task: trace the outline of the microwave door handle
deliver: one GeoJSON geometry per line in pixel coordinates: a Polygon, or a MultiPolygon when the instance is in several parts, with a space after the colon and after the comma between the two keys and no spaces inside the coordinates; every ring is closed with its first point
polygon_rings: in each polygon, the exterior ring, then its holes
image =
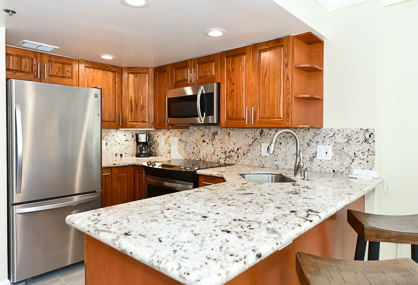
{"type": "Polygon", "coordinates": [[[200,86],[197,96],[197,110],[198,116],[202,123],[204,123],[205,118],[206,114],[205,112],[203,117],[202,115],[201,112],[200,98],[201,99],[202,92],[206,92],[205,91],[203,86],[200,86]]]}

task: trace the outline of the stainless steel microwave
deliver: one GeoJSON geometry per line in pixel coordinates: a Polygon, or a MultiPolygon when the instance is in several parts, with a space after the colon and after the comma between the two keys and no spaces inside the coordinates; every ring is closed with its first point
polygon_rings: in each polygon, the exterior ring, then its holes
{"type": "Polygon", "coordinates": [[[168,90],[166,95],[167,109],[167,116],[168,124],[175,125],[207,124],[219,124],[219,93],[220,87],[218,82],[213,84],[208,84],[174,89],[168,90]]]}

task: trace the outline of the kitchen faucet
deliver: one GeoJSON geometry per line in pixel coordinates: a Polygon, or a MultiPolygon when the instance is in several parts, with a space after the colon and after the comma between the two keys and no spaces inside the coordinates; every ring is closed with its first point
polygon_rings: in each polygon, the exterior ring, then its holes
{"type": "Polygon", "coordinates": [[[302,176],[303,168],[304,165],[302,156],[302,152],[300,146],[300,141],[297,135],[294,131],[286,129],[278,132],[274,135],[272,142],[268,147],[267,150],[269,154],[272,154],[274,150],[274,147],[277,137],[283,133],[289,133],[295,138],[296,142],[296,158],[294,168],[294,176],[302,176]]]}

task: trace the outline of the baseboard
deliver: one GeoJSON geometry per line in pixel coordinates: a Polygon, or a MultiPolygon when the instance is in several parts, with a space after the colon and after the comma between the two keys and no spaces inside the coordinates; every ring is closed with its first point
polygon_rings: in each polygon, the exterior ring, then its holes
{"type": "Polygon", "coordinates": [[[1,285],[10,285],[11,284],[9,280],[3,280],[5,281],[1,281],[0,284],[1,285]]]}

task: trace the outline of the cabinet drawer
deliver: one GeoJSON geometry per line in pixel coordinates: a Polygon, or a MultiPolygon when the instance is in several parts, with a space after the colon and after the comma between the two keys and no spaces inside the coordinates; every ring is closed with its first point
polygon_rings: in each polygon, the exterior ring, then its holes
{"type": "Polygon", "coordinates": [[[199,187],[202,187],[215,184],[226,182],[224,178],[219,177],[215,177],[211,176],[200,175],[199,177],[198,184],[199,182],[199,187]]]}

